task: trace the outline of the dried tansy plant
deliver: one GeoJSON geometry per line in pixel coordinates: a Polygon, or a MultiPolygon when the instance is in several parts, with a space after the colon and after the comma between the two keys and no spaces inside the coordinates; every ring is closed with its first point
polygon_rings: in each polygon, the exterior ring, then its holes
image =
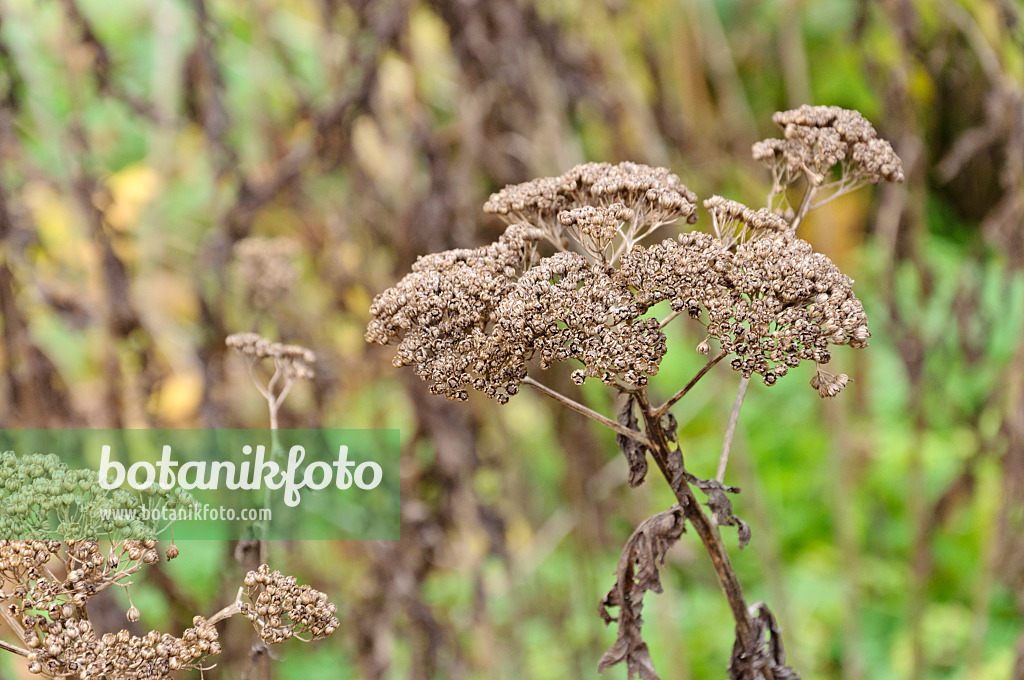
{"type": "Polygon", "coordinates": [[[755,209],[716,195],[703,202],[711,217],[713,234],[694,231],[651,244],[640,242],[673,221],[697,222],[697,198],[671,171],[633,163],[579,165],[562,175],[508,187],[491,196],[483,210],[500,216],[510,225],[497,243],[471,250],[456,250],[420,257],[409,275],[374,300],[366,340],[382,344],[398,343],[394,366],[411,366],[436,394],[463,401],[474,388],[504,404],[524,383],[614,430],[630,465],[630,484],[642,484],[650,455],[674,492],[679,505],[646,521],[629,540],[620,561],[616,585],[603,600],[603,616],[618,623],[618,638],[599,663],[601,669],[624,661],[630,677],[657,678],[640,629],[643,593],[660,590],[659,572],[666,550],[692,525],[713,561],[735,619],[736,637],[729,677],[742,680],[793,678],[771,612],[761,603],[748,608],[719,533],[719,526],[737,526],[742,546],[749,537],[749,527],[733,513],[728,494],[737,490],[722,484],[731,433],[748,380],[756,374],[769,387],[805,361],[815,364],[811,386],[824,398],[839,394],[849,377],[824,371],[834,346],[865,347],[870,336],[864,309],[852,290],[853,281],[795,233],[808,211],[863,184],[902,180],[901,161],[859,113],[832,107],[804,107],[774,115],[784,137],[755,143],[752,154],[771,169],[773,182],[765,208],[755,209]],[[670,408],[718,363],[724,360],[741,375],[741,385],[716,479],[702,480],[686,472],[670,408]],[[652,404],[648,386],[668,349],[663,327],[682,314],[703,326],[707,335],[696,350],[711,357],[694,378],[660,405],[652,404]],[[574,382],[595,378],[623,393],[623,406],[615,420],[597,413],[531,378],[529,366],[542,370],[567,359],[575,362],[574,382]],[[649,312],[664,301],[669,305],[660,319],[649,312]],[[693,489],[706,496],[705,510],[693,489]]]}

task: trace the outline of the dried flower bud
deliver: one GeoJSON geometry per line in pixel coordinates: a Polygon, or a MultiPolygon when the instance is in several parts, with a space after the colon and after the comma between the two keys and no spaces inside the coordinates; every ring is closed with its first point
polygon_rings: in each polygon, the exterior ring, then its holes
{"type": "Polygon", "coordinates": [[[818,391],[820,396],[823,398],[835,397],[847,384],[849,380],[848,375],[844,374],[833,375],[820,370],[811,378],[811,386],[818,391]]]}

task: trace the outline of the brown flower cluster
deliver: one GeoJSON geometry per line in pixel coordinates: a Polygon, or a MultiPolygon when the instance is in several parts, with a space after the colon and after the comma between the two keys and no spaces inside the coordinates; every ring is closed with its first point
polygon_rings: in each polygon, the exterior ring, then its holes
{"type": "Polygon", "coordinates": [[[617,275],[632,291],[638,306],[645,310],[667,299],[674,311],[686,311],[691,318],[698,318],[706,301],[721,293],[725,285],[724,274],[731,265],[730,254],[722,242],[713,236],[700,232],[690,232],[648,247],[636,249],[624,257],[617,275]]]}
{"type": "MultiPolygon", "coordinates": [[[[0,541],[0,598],[5,600],[4,618],[15,627],[26,647],[29,672],[55,678],[66,677],[101,680],[158,679],[169,678],[177,670],[202,668],[207,658],[221,653],[214,622],[232,613],[242,613],[255,623],[263,639],[272,644],[288,638],[317,639],[332,634],[338,625],[335,606],[327,601],[326,595],[262,565],[258,572],[250,572],[245,581],[251,600],[235,609],[227,608],[209,621],[200,615],[193,618],[193,625],[178,636],[151,631],[140,637],[123,630],[98,636],[88,618],[87,602],[98,593],[160,559],[153,540],[114,541],[105,550],[97,540],[68,540],[62,541],[0,541]],[[48,565],[52,560],[62,563],[65,576],[59,579],[48,565]]],[[[126,614],[130,622],[139,621],[140,611],[133,605],[126,614]]],[[[167,548],[168,559],[178,554],[173,544],[167,548]]]]}
{"type": "MultiPolygon", "coordinates": [[[[636,301],[642,308],[669,299],[674,310],[685,311],[694,319],[707,312],[707,335],[717,339],[725,351],[735,355],[730,365],[747,376],[758,372],[769,386],[804,359],[825,365],[830,359],[829,344],[865,347],[870,336],[863,307],[852,291],[852,282],[826,256],[814,252],[808,243],[786,232],[777,232],[739,243],[733,252],[719,239],[696,232],[647,248],[638,248],[624,259],[619,273],[636,293],[636,301]]],[[[728,207],[736,213],[742,213],[737,204],[728,207]]]]}
{"type": "Polygon", "coordinates": [[[572,357],[586,366],[575,378],[596,377],[611,385],[619,378],[633,385],[646,384],[646,376],[654,374],[665,351],[665,338],[654,319],[639,320],[645,309],[633,304],[632,294],[607,265],[590,264],[581,254],[558,252],[523,272],[518,266],[526,243],[521,234],[531,229],[514,224],[497,244],[472,251],[450,251],[419,259],[410,275],[375,299],[366,340],[383,344],[403,335],[393,364],[414,366],[418,375],[429,382],[431,392],[464,401],[471,386],[504,403],[527,375],[526,364],[537,357],[543,369],[572,357]]]}
{"type": "Polygon", "coordinates": [[[308,349],[297,345],[273,342],[255,333],[249,332],[230,334],[225,341],[227,346],[239,352],[251,365],[267,358],[272,358],[276,366],[282,373],[286,381],[302,378],[310,379],[314,377],[312,366],[316,359],[315,353],[308,349]]]}
{"type": "Polygon", "coordinates": [[[766,208],[754,210],[741,203],[715,195],[705,200],[704,204],[712,218],[715,235],[723,243],[724,247],[729,248],[772,232],[785,232],[790,225],[785,219],[766,208]]]}
{"type": "MultiPolygon", "coordinates": [[[[829,362],[829,345],[864,346],[869,336],[865,314],[846,277],[827,259],[791,233],[789,221],[769,209],[756,210],[716,195],[704,202],[714,223],[715,236],[694,231],[650,246],[635,244],[633,227],[662,208],[677,216],[695,216],[694,197],[668,171],[630,163],[580,165],[561,176],[508,187],[491,197],[484,209],[524,223],[511,225],[497,243],[472,250],[454,250],[419,258],[411,273],[375,299],[365,339],[385,345],[400,339],[394,366],[412,366],[433,393],[464,401],[471,387],[503,403],[517,393],[532,360],[545,370],[558,361],[576,360],[583,366],[572,374],[578,384],[591,377],[626,389],[642,386],[655,374],[668,347],[658,320],[646,314],[654,305],[669,300],[672,310],[706,320],[708,339],[715,338],[732,357],[731,366],[748,377],[757,372],[769,386],[801,361],[829,362]],[[566,234],[582,246],[584,254],[565,250],[541,259],[535,243],[544,237],[559,244],[566,234]],[[615,238],[621,244],[606,256],[615,238]]],[[[858,114],[803,109],[776,118],[787,127],[831,123],[821,140],[837,140],[832,147],[817,146],[818,154],[872,141],[874,132],[858,114]]],[[[820,377],[815,387],[824,397],[842,388],[841,380],[820,377]]]]}
{"type": "Polygon", "coordinates": [[[61,542],[56,540],[44,541],[0,540],[0,579],[6,582],[20,582],[26,572],[39,568],[48,563],[61,549],[61,542]]]}
{"type": "Polygon", "coordinates": [[[376,297],[370,309],[373,316],[366,333],[366,340],[384,345],[401,336],[394,366],[415,366],[417,375],[431,383],[431,393],[445,395],[450,399],[467,399],[466,387],[477,377],[470,374],[471,366],[485,341],[498,305],[508,294],[521,272],[536,260],[536,241],[542,237],[538,229],[521,225],[512,225],[496,243],[472,250],[453,250],[421,257],[414,264],[411,272],[395,286],[376,297]]]}
{"type": "Polygon", "coordinates": [[[772,170],[775,182],[774,194],[805,176],[812,187],[820,187],[828,181],[831,170],[839,164],[841,170],[838,182],[844,191],[864,183],[877,183],[882,181],[899,182],[904,181],[901,161],[887,141],[878,137],[874,128],[859,112],[832,106],[804,106],[797,109],[776,113],[772,119],[783,131],[784,139],[768,139],[755,143],[752,150],[754,159],[764,163],[772,170]]]}
{"type": "Polygon", "coordinates": [[[160,559],[154,548],[157,542],[150,540],[120,540],[106,553],[102,551],[98,540],[67,540],[63,541],[38,541],[10,540],[0,541],[0,575],[4,591],[24,599],[23,606],[28,609],[47,609],[53,599],[58,597],[68,600],[74,607],[84,607],[90,597],[122,577],[137,570],[143,564],[153,564],[160,559]],[[46,564],[55,558],[63,560],[67,573],[65,580],[36,580],[46,564]]]}
{"type": "Polygon", "coordinates": [[[250,296],[252,302],[258,309],[265,309],[288,294],[294,286],[298,278],[298,273],[292,260],[299,250],[296,241],[286,238],[271,238],[249,237],[238,242],[235,247],[235,255],[237,259],[238,272],[250,296]]]}
{"type": "Polygon", "coordinates": [[[865,347],[870,336],[863,307],[852,291],[852,280],[843,274],[826,256],[814,252],[808,243],[788,233],[742,243],[733,255],[731,265],[724,274],[726,284],[717,295],[704,301],[709,317],[707,333],[718,340],[725,351],[735,355],[731,362],[732,367],[747,376],[757,372],[769,386],[804,359],[825,365],[830,359],[829,345],[848,345],[855,348],[865,347]]]}
{"type": "Polygon", "coordinates": [[[598,259],[603,259],[605,249],[617,234],[621,241],[609,259],[613,261],[660,226],[685,218],[690,223],[697,221],[696,196],[683,185],[677,176],[666,169],[628,162],[615,165],[604,163],[589,163],[576,166],[560,176],[541,178],[516,185],[510,185],[491,196],[484,206],[485,213],[500,215],[508,224],[528,224],[541,229],[543,236],[560,249],[568,249],[566,235],[573,238],[598,259]],[[579,239],[584,231],[578,226],[580,217],[592,224],[595,214],[569,216],[564,223],[560,213],[584,207],[609,209],[596,220],[604,226],[590,230],[607,244],[599,249],[579,239]]]}
{"type": "MultiPolygon", "coordinates": [[[[178,669],[200,667],[205,656],[220,653],[216,630],[201,617],[196,617],[193,628],[186,630],[180,638],[152,631],[143,637],[132,636],[127,630],[97,636],[87,616],[86,605],[92,596],[134,572],[143,564],[154,564],[159,558],[153,540],[116,542],[105,552],[96,540],[4,541],[0,547],[0,572],[3,576],[7,619],[19,624],[21,637],[28,649],[28,671],[50,677],[105,678],[165,678],[178,669]],[[64,561],[66,576],[62,579],[55,578],[45,566],[52,558],[64,561]]],[[[128,619],[138,620],[138,610],[132,606],[128,619]]]]}
{"type": "Polygon", "coordinates": [[[206,657],[220,654],[221,649],[216,628],[201,616],[194,616],[193,626],[185,630],[180,637],[152,630],[143,636],[132,635],[126,630],[104,634],[97,645],[96,660],[88,664],[80,676],[84,678],[164,678],[181,669],[200,670],[206,657]]]}
{"type": "Polygon", "coordinates": [[[638,246],[623,257],[618,268],[588,263],[580,254],[564,252],[543,259],[517,278],[505,277],[498,264],[460,259],[466,268],[457,275],[451,270],[434,271],[430,282],[445,279],[461,288],[423,290],[423,266],[375,302],[368,339],[385,344],[407,327],[395,364],[415,366],[418,374],[431,382],[431,390],[452,399],[465,399],[471,386],[504,403],[517,392],[531,360],[544,369],[557,362],[575,359],[584,365],[573,376],[577,383],[594,376],[607,384],[642,386],[656,372],[667,347],[657,319],[643,316],[652,306],[663,301],[697,319],[707,312],[707,330],[733,358],[732,367],[747,376],[758,372],[769,386],[804,359],[823,365],[830,360],[829,345],[865,346],[869,334],[864,310],[852,291],[852,283],[826,256],[813,252],[809,244],[778,228],[781,218],[729,202],[715,206],[753,232],[764,226],[765,235],[737,243],[734,250],[714,236],[694,231],[649,247],[638,246]]]}
{"type": "Polygon", "coordinates": [[[270,571],[268,566],[264,564],[256,571],[249,571],[244,579],[249,601],[241,604],[241,612],[252,622],[260,637],[269,643],[275,644],[294,637],[308,641],[322,638],[332,634],[339,625],[336,606],[328,601],[325,594],[306,585],[298,585],[294,576],[287,576],[278,571],[270,571]]]}
{"type": "Polygon", "coordinates": [[[612,267],[588,264],[579,254],[564,252],[545,259],[523,275],[496,312],[493,330],[476,365],[481,377],[474,386],[503,401],[507,398],[497,389],[514,395],[516,385],[526,374],[526,363],[536,358],[541,368],[546,369],[555,362],[576,359],[585,366],[573,374],[574,381],[580,384],[588,377],[595,377],[607,384],[615,384],[620,380],[630,386],[646,385],[648,376],[654,375],[667,348],[665,336],[654,318],[640,319],[647,308],[637,304],[633,293],[612,267]]]}
{"type": "Polygon", "coordinates": [[[623,224],[633,219],[635,213],[621,203],[615,203],[608,207],[583,206],[559,213],[559,221],[569,235],[589,254],[597,260],[605,261],[607,248],[621,231],[623,224]]]}

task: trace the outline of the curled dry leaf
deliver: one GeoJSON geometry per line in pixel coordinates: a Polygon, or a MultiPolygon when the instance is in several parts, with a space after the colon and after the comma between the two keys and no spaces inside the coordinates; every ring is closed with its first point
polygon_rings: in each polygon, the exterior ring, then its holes
{"type": "Polygon", "coordinates": [[[734,644],[730,665],[730,680],[764,680],[769,677],[778,680],[800,680],[799,675],[784,662],[786,657],[781,635],[781,630],[773,614],[764,602],[756,602],[748,608],[754,623],[753,642],[744,646],[738,636],[734,644]],[[752,663],[744,649],[756,649],[758,658],[752,663]],[[763,672],[770,668],[770,673],[763,672]]]}
{"type": "Polygon", "coordinates": [[[739,549],[745,548],[751,537],[751,531],[748,524],[733,513],[732,504],[727,494],[737,494],[740,490],[736,487],[727,486],[714,479],[705,480],[686,473],[687,480],[699,488],[708,498],[707,506],[711,511],[713,520],[720,526],[737,526],[739,549]]]}
{"type": "Polygon", "coordinates": [[[639,526],[626,543],[618,564],[616,585],[603,597],[599,611],[606,623],[618,621],[618,632],[615,644],[602,655],[598,667],[599,672],[619,663],[626,662],[629,680],[638,675],[644,680],[659,680],[641,633],[643,598],[648,590],[661,594],[660,570],[668,550],[685,531],[685,517],[681,506],[650,517],[639,526]],[[619,617],[613,617],[608,610],[613,607],[619,608],[619,617]]]}
{"type": "MultiPolygon", "coordinates": [[[[625,456],[629,465],[629,483],[631,487],[637,487],[644,481],[648,468],[647,460],[648,448],[631,438],[621,434],[616,434],[616,440],[620,449],[625,456]]],[[[631,394],[626,396],[618,413],[618,423],[630,429],[639,432],[638,421],[635,412],[635,398],[631,394]]]]}

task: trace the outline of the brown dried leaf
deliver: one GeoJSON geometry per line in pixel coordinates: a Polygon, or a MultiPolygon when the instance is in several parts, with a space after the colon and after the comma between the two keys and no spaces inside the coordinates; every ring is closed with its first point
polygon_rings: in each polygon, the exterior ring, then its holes
{"type": "Polygon", "coordinates": [[[616,664],[626,662],[629,680],[638,675],[644,680],[660,680],[650,658],[649,651],[641,636],[643,598],[647,591],[662,593],[659,568],[664,564],[665,554],[685,531],[685,519],[682,509],[677,506],[672,509],[658,514],[644,521],[636,530],[625,545],[618,564],[616,584],[602,600],[599,611],[605,623],[618,621],[618,633],[616,643],[603,654],[598,666],[599,672],[616,664]],[[614,607],[619,608],[619,617],[613,617],[608,609],[614,607]]]}
{"type": "Polygon", "coordinates": [[[744,646],[738,636],[735,642],[730,663],[730,680],[764,680],[769,677],[775,680],[800,680],[799,675],[785,663],[785,653],[781,636],[781,631],[773,614],[764,602],[756,602],[748,608],[754,623],[753,639],[744,646]],[[753,654],[747,653],[743,649],[755,649],[753,654]],[[765,668],[770,669],[770,674],[765,674],[765,668]]]}
{"type": "MultiPolygon", "coordinates": [[[[648,468],[647,460],[648,448],[633,439],[621,434],[616,434],[616,441],[626,458],[630,468],[629,483],[631,487],[637,487],[644,481],[648,468]]],[[[618,414],[618,422],[629,429],[640,432],[634,407],[635,400],[633,395],[626,395],[618,414]]]]}
{"type": "Polygon", "coordinates": [[[686,472],[688,482],[698,487],[708,498],[707,506],[711,511],[713,520],[720,526],[737,526],[739,548],[742,549],[750,542],[751,532],[749,525],[733,513],[732,504],[727,494],[736,494],[740,492],[739,488],[724,485],[716,479],[702,480],[686,472]]]}

